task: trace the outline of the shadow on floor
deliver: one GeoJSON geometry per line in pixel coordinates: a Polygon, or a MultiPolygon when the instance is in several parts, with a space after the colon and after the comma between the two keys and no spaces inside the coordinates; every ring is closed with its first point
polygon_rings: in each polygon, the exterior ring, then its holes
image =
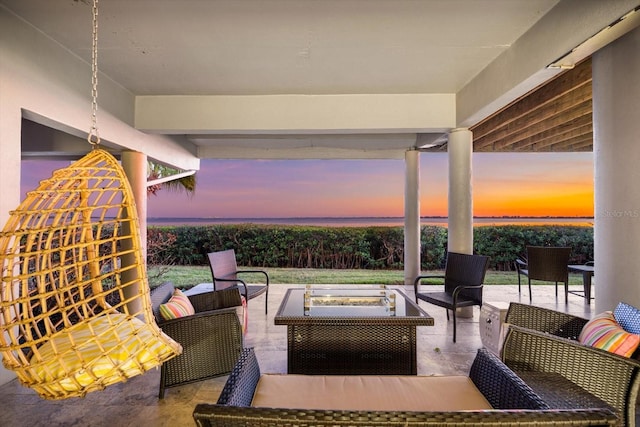
{"type": "MultiPolygon", "coordinates": [[[[160,374],[158,369],[132,379],[125,383],[114,385],[103,391],[91,393],[85,397],[54,401],[43,400],[34,392],[22,386],[15,380],[0,387],[0,399],[2,406],[0,413],[0,426],[18,427],[23,426],[119,426],[189,426],[194,424],[191,414],[196,404],[206,402],[215,403],[226,380],[226,376],[196,383],[168,389],[163,400],[157,398],[160,374]]],[[[482,346],[479,333],[479,309],[475,306],[472,318],[458,319],[458,343],[452,343],[452,324],[446,320],[445,309],[423,303],[419,305],[435,319],[434,327],[418,327],[418,375],[466,375],[477,350],[482,346]]],[[[264,315],[262,296],[250,302],[248,334],[245,339],[245,346],[255,348],[263,372],[286,373],[286,326],[274,326],[273,319],[286,289],[292,285],[270,285],[269,316],[264,315]]],[[[563,303],[563,296],[556,301],[554,286],[541,285],[534,287],[533,304],[590,318],[594,304],[588,305],[582,297],[570,296],[568,306],[563,303]]],[[[515,301],[529,303],[528,291],[524,290],[522,296],[518,295],[517,286],[487,286],[483,297],[486,302],[508,302],[515,301]]],[[[404,286],[403,291],[411,297],[413,290],[404,286]]]]}

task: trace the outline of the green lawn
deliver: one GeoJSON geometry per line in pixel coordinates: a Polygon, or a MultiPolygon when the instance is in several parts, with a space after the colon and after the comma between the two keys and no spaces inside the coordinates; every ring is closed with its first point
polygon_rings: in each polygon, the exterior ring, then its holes
{"type": "MultiPolygon", "coordinates": [[[[403,283],[403,272],[399,270],[371,270],[355,269],[349,270],[327,269],[266,268],[270,278],[271,283],[278,284],[381,284],[398,285],[403,283]]],[[[159,277],[157,277],[158,268],[151,266],[149,270],[151,285],[155,286],[165,281],[171,281],[177,286],[183,288],[189,288],[199,283],[211,282],[211,273],[208,266],[172,266],[162,268],[167,271],[159,277]]],[[[485,285],[512,285],[517,284],[517,272],[510,272],[488,271],[485,280],[485,285]]],[[[570,274],[570,285],[582,285],[582,274],[570,274]]],[[[265,276],[248,274],[243,276],[249,282],[257,283],[265,276]]],[[[432,271],[427,274],[442,275],[443,271],[432,271]]]]}

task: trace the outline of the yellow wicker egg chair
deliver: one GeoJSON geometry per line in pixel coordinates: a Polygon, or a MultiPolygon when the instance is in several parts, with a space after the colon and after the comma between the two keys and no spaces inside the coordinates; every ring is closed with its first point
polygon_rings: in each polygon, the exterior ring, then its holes
{"type": "Polygon", "coordinates": [[[163,333],[155,323],[151,307],[145,264],[142,255],[138,219],[133,195],[124,171],[112,155],[101,149],[95,149],[81,159],[65,168],[55,171],[50,179],[43,180],[35,191],[31,191],[10,217],[0,235],[0,266],[2,270],[0,288],[0,352],[5,367],[15,372],[21,384],[34,389],[42,398],[57,399],[80,396],[143,373],[182,352],[181,346],[163,333]]]}

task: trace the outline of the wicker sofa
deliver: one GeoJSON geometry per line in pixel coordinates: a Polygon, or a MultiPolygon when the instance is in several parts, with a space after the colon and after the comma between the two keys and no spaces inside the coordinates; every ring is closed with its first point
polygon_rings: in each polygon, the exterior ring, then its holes
{"type": "MultiPolygon", "coordinates": [[[[618,409],[609,403],[566,379],[562,380],[562,376],[534,358],[525,357],[519,349],[525,342],[534,342],[527,347],[544,346],[547,340],[554,340],[553,345],[560,347],[567,345],[566,341],[528,330],[512,328],[505,341],[505,351],[508,361],[529,377],[538,380],[545,375],[550,385],[560,387],[555,394],[541,386],[542,395],[538,393],[495,356],[484,349],[479,350],[468,376],[494,409],[453,411],[382,411],[307,409],[279,407],[251,407],[261,374],[253,349],[245,349],[238,363],[229,377],[216,404],[198,404],[192,414],[198,426],[289,426],[294,425],[317,426],[435,426],[458,425],[494,426],[505,425],[540,426],[549,425],[562,426],[619,425],[625,424],[618,409]],[[566,393],[568,384],[572,387],[569,394],[566,393]],[[535,378],[535,373],[541,374],[535,378]]],[[[623,379],[621,386],[626,385],[623,379]]],[[[599,375],[592,371],[591,375],[599,375]]]]}
{"type": "Polygon", "coordinates": [[[210,378],[230,374],[243,348],[243,337],[242,328],[237,312],[237,307],[242,305],[239,290],[234,288],[197,294],[188,296],[196,314],[170,320],[164,320],[159,311],[160,305],[167,302],[174,293],[173,283],[166,282],[151,291],[152,309],[158,324],[165,333],[182,345],[184,351],[180,355],[163,363],[159,388],[159,398],[163,399],[166,388],[203,380],[210,378]]]}

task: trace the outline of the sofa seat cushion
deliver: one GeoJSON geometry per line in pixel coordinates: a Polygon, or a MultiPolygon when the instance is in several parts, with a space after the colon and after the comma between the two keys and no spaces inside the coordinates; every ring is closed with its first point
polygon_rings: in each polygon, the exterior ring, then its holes
{"type": "Polygon", "coordinates": [[[264,407],[297,409],[384,411],[448,411],[493,409],[492,407],[470,379],[465,376],[389,376],[293,375],[267,374],[260,377],[253,399],[252,407],[264,407]]]}

